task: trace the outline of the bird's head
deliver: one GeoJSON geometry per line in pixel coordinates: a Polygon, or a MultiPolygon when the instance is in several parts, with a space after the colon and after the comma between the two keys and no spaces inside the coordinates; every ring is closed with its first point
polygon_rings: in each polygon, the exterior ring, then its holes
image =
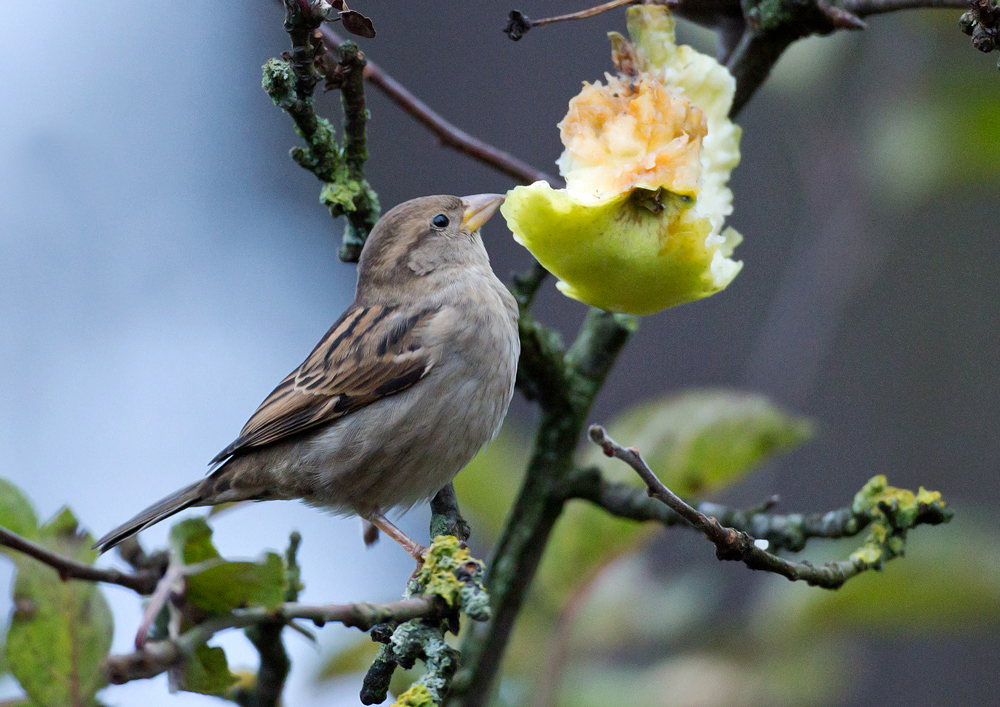
{"type": "Polygon", "coordinates": [[[504,195],[480,194],[466,197],[444,196],[431,196],[414,199],[398,205],[382,216],[370,233],[361,254],[358,266],[359,292],[366,287],[387,287],[417,280],[435,281],[452,277],[458,269],[489,267],[489,261],[478,232],[479,228],[493,215],[504,199],[504,195]]]}

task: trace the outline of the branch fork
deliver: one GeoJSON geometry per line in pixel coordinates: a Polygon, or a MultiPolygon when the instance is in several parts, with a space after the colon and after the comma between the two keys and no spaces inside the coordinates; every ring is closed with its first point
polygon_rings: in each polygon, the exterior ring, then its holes
{"type": "Polygon", "coordinates": [[[746,532],[724,526],[716,519],[689,505],[666,487],[648,466],[637,449],[624,447],[614,441],[600,425],[592,425],[588,431],[590,437],[607,456],[622,460],[634,469],[647,486],[647,493],[667,506],[682,519],[701,532],[715,545],[718,559],[743,562],[751,569],[776,573],[794,581],[801,580],[811,585],[834,590],[861,572],[872,569],[879,570],[885,562],[902,554],[907,530],[922,524],[936,524],[949,521],[952,513],[940,500],[940,494],[921,490],[918,494],[888,487],[883,476],[874,477],[855,497],[853,512],[864,515],[875,509],[878,517],[865,544],[847,560],[827,563],[818,567],[806,561],[791,562],[772,553],[746,532]]]}

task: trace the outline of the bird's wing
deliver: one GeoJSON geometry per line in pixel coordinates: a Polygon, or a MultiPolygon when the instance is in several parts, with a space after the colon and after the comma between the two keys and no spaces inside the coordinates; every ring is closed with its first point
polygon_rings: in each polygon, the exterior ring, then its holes
{"type": "Polygon", "coordinates": [[[264,401],[246,424],[239,437],[212,460],[214,465],[239,452],[285,439],[319,425],[329,423],[381,399],[409,388],[427,375],[437,360],[437,351],[425,341],[427,325],[440,311],[440,306],[420,309],[388,305],[361,306],[354,303],[335,323],[305,361],[282,381],[264,401]]]}

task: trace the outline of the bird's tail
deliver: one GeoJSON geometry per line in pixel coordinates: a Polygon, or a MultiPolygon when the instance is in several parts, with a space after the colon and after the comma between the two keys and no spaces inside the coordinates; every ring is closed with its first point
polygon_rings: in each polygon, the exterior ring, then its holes
{"type": "Polygon", "coordinates": [[[164,498],[141,512],[133,518],[110,532],[97,541],[93,547],[103,553],[114,547],[127,538],[154,524],[205,500],[208,496],[205,479],[182,489],[164,498]]]}

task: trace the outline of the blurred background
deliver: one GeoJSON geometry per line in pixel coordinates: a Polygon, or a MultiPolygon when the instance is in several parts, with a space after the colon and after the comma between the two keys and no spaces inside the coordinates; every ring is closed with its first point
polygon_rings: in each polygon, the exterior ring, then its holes
{"type": "MultiPolygon", "coordinates": [[[[531,702],[539,662],[567,602],[578,603],[561,699],[582,704],[709,705],[961,705],[990,702],[1000,661],[1000,561],[998,521],[1000,443],[997,282],[1000,268],[1000,71],[957,30],[958,11],[943,9],[871,19],[869,30],[795,44],[742,115],[742,162],[731,179],[743,272],[723,294],[644,319],[601,393],[590,418],[609,423],[634,405],[693,388],[732,388],[766,395],[790,415],[812,418],[816,437],[709,497],[751,507],[778,493],[785,513],[844,507],[870,476],[884,472],[895,486],[940,490],[957,511],[952,525],[912,532],[906,557],[832,595],[715,561],[713,548],[691,533],[609,523],[585,539],[603,544],[599,562],[547,569],[512,652],[499,699],[508,704],[531,702]]],[[[0,474],[25,491],[45,519],[67,503],[97,536],[154,500],[199,477],[272,387],[298,363],[353,297],[354,269],[335,258],[342,228],[320,207],[316,180],[289,160],[293,125],[260,89],[260,65],[289,47],[278,3],[102,3],[98,6],[59,1],[0,6],[0,57],[4,71],[0,135],[0,474]]],[[[370,57],[454,123],[549,172],[561,150],[556,125],[579,86],[611,69],[606,31],[624,29],[624,11],[534,30],[515,45],[500,32],[512,4],[427,1],[405,11],[359,0],[379,34],[359,44],[370,57]]],[[[296,503],[267,503],[220,515],[214,523],[216,544],[227,557],[283,548],[292,529],[303,532],[304,602],[397,599],[413,566],[389,541],[365,551],[357,519],[335,519],[296,503]]],[[[371,88],[368,177],[386,209],[416,195],[505,192],[513,182],[444,147],[371,88]]],[[[293,665],[286,705],[356,705],[365,647],[356,631],[330,625],[321,632],[319,649],[289,633],[293,665]]],[[[502,438],[458,486],[473,523],[474,551],[485,557],[518,478],[535,411],[517,397],[502,438]]],[[[214,697],[168,694],[164,676],[102,692],[106,704],[209,705],[214,697]]],[[[497,217],[483,229],[496,272],[504,278],[530,261],[497,217]]],[[[557,294],[550,279],[535,306],[536,317],[572,336],[585,308],[557,294]]],[[[129,649],[142,609],[133,593],[109,587],[118,653],[129,649]]],[[[536,18],[583,8],[587,3],[522,1],[515,7],[536,18]]],[[[256,653],[240,634],[223,637],[231,665],[253,665],[256,653]]],[[[417,508],[402,521],[407,532],[426,537],[427,510],[417,508]]],[[[684,24],[680,38],[710,52],[712,35],[684,24]]],[[[846,556],[855,544],[816,544],[816,557],[846,556]]],[[[339,122],[339,95],[320,98],[319,111],[339,122]]],[[[166,523],[142,534],[147,547],[163,545],[166,523]]],[[[10,677],[0,680],[0,699],[20,693],[10,677]]],[[[3,561],[0,583],[9,583],[13,568],[3,561]]],[[[561,532],[585,514],[574,507],[561,532]]]]}

